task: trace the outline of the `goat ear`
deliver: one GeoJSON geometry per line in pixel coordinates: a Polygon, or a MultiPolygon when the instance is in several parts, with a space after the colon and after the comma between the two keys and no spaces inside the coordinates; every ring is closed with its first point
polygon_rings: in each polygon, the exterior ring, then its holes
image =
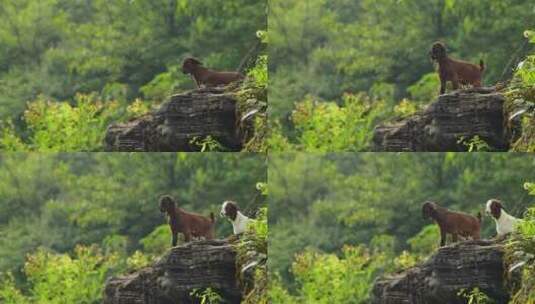
{"type": "Polygon", "coordinates": [[[203,63],[197,59],[193,58],[190,58],[190,60],[191,62],[196,64],[199,65],[203,65],[203,63]]]}
{"type": "Polygon", "coordinates": [[[491,206],[491,211],[492,215],[496,218],[499,218],[501,214],[501,209],[503,209],[503,207],[500,201],[498,200],[493,200],[491,206]]]}
{"type": "Polygon", "coordinates": [[[424,203],[424,205],[422,207],[422,214],[423,218],[428,218],[430,214],[429,209],[430,209],[430,205],[428,203],[424,203]]]}

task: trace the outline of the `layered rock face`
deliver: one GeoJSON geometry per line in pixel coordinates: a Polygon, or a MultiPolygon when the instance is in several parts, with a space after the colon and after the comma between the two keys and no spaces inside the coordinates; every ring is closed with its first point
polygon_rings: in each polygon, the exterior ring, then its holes
{"type": "Polygon", "coordinates": [[[240,303],[242,295],[238,282],[236,273],[236,254],[231,244],[221,240],[209,240],[192,242],[172,248],[153,265],[127,275],[111,278],[106,284],[103,304],[155,304],[200,303],[200,299],[192,295],[192,291],[210,288],[221,296],[225,303],[240,303]]]}
{"type": "Polygon", "coordinates": [[[463,138],[469,140],[477,136],[488,144],[493,150],[506,151],[509,147],[509,138],[504,118],[504,107],[505,97],[490,86],[489,88],[474,88],[466,90],[461,90],[440,96],[437,101],[431,104],[424,110],[408,118],[378,126],[374,132],[373,145],[373,150],[378,151],[405,152],[426,152],[467,151],[468,147],[459,140],[463,138]]]}
{"type": "Polygon", "coordinates": [[[239,122],[236,111],[236,99],[232,92],[227,92],[225,87],[205,88],[171,96],[169,101],[165,102],[158,110],[125,123],[114,124],[108,127],[105,138],[105,151],[150,152],[155,151],[166,152],[183,151],[188,152],[201,150],[199,142],[209,137],[217,142],[230,151],[240,151],[242,144],[239,133],[239,122]]]}
{"type": "Polygon", "coordinates": [[[459,298],[458,293],[461,289],[471,290],[477,287],[498,303],[507,303],[509,295],[504,283],[503,245],[489,241],[467,241],[441,248],[424,263],[394,275],[390,275],[377,279],[372,290],[372,303],[379,304],[448,304],[465,303],[466,299],[459,298]]]}

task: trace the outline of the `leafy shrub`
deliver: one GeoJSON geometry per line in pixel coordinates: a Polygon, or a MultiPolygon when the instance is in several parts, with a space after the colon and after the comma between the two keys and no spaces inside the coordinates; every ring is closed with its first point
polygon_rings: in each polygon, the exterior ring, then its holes
{"type": "Polygon", "coordinates": [[[190,294],[190,295],[199,299],[200,300],[200,304],[217,304],[222,303],[222,297],[216,292],[212,289],[211,288],[207,288],[205,289],[194,289],[190,294]]]}
{"type": "Polygon", "coordinates": [[[30,303],[30,300],[22,294],[22,293],[16,286],[14,278],[11,273],[7,273],[3,278],[0,278],[0,302],[7,304],[25,304],[30,303]]]}
{"type": "Polygon", "coordinates": [[[283,133],[280,123],[278,121],[270,119],[269,124],[269,135],[267,141],[267,145],[271,151],[284,151],[288,152],[296,149],[287,137],[283,133]]]}
{"type": "Polygon", "coordinates": [[[270,273],[269,284],[269,292],[268,292],[271,303],[286,303],[290,304],[297,303],[297,299],[294,298],[288,291],[283,284],[280,277],[276,274],[270,273]]]}
{"type": "Polygon", "coordinates": [[[467,148],[468,152],[488,152],[492,151],[492,149],[487,142],[486,142],[481,138],[477,135],[473,136],[475,137],[469,138],[463,136],[457,141],[458,143],[463,145],[467,148]]]}
{"type": "Polygon", "coordinates": [[[94,95],[84,95],[78,94],[75,99],[75,105],[63,102],[54,102],[41,97],[29,104],[24,114],[24,120],[27,125],[27,136],[19,136],[11,124],[4,125],[0,145],[2,149],[10,151],[26,150],[49,151],[95,151],[100,149],[108,124],[117,117],[119,106],[118,102],[104,102],[97,100],[94,95]]]}
{"type": "Polygon", "coordinates": [[[246,79],[240,88],[237,93],[238,105],[238,111],[240,118],[240,131],[244,140],[244,151],[255,152],[267,152],[267,136],[268,132],[267,111],[268,104],[267,100],[268,84],[268,55],[260,55],[257,59],[254,67],[248,71],[246,79]]]}
{"type": "Polygon", "coordinates": [[[256,64],[252,69],[248,71],[247,76],[251,78],[255,81],[256,85],[263,88],[267,88],[268,86],[268,56],[266,55],[262,55],[257,58],[256,64]]]}
{"type": "Polygon", "coordinates": [[[358,95],[345,94],[343,98],[343,106],[330,102],[316,102],[310,98],[298,104],[292,115],[292,119],[298,132],[297,140],[299,149],[310,151],[361,151],[369,149],[369,144],[373,135],[373,129],[378,118],[383,114],[384,108],[384,103],[379,101],[374,101],[362,94],[358,95]]]}
{"type": "Polygon", "coordinates": [[[192,88],[195,86],[193,80],[188,76],[183,74],[180,70],[180,65],[175,65],[168,68],[168,71],[157,75],[147,84],[140,88],[140,90],[143,94],[144,99],[151,100],[157,103],[160,103],[164,101],[179,88],[192,88]]]}
{"type": "Polygon", "coordinates": [[[171,234],[170,229],[168,225],[161,225],[156,227],[152,232],[142,239],[140,240],[140,244],[143,245],[143,249],[145,253],[154,255],[158,256],[164,253],[168,250],[171,238],[171,234]]]}
{"type": "Polygon", "coordinates": [[[412,99],[420,103],[427,104],[434,100],[438,96],[440,84],[440,81],[437,73],[433,72],[428,74],[423,75],[421,79],[407,89],[412,99]]]}
{"type": "Polygon", "coordinates": [[[191,139],[190,142],[191,145],[194,145],[200,148],[200,152],[221,152],[226,151],[226,148],[222,145],[215,139],[211,136],[209,135],[205,137],[204,138],[196,136],[191,139]]]}
{"type": "Polygon", "coordinates": [[[299,287],[297,291],[297,296],[291,296],[275,286],[275,291],[271,294],[275,297],[291,299],[289,303],[345,303],[352,304],[369,302],[369,294],[373,281],[388,263],[385,254],[372,254],[365,248],[361,246],[354,247],[345,245],[340,256],[333,254],[325,254],[308,250],[296,256],[292,269],[299,287]]]}
{"type": "Polygon", "coordinates": [[[402,118],[407,117],[417,112],[419,108],[418,107],[415,103],[407,99],[402,99],[394,108],[394,114],[402,118]]]}
{"type": "MultiPolygon", "coordinates": [[[[527,113],[521,117],[520,121],[522,132],[521,136],[512,145],[512,151],[531,152],[535,152],[535,54],[532,54],[519,64],[508,88],[505,94],[507,101],[505,105],[506,112],[510,116],[519,109],[528,109],[527,113]]],[[[526,31],[525,36],[531,43],[535,43],[535,31],[526,31]]]]}
{"type": "MultiPolygon", "coordinates": [[[[521,265],[521,278],[518,284],[512,283],[512,297],[511,304],[535,303],[535,207],[531,207],[525,214],[523,221],[517,228],[508,242],[506,248],[506,259],[511,267],[517,266],[521,265]]],[[[531,196],[535,196],[535,183],[526,183],[524,186],[531,196]]]]}
{"type": "Polygon", "coordinates": [[[100,303],[105,280],[108,275],[114,270],[118,262],[118,257],[114,255],[103,255],[96,246],[87,247],[77,246],[72,257],[67,254],[55,254],[42,249],[29,256],[24,268],[30,286],[28,291],[30,295],[26,297],[15,287],[12,277],[8,275],[0,288],[0,300],[7,304],[32,303],[47,303],[51,304],[74,303],[100,303]]]}
{"type": "Polygon", "coordinates": [[[150,264],[152,260],[152,257],[138,250],[136,250],[133,255],[127,258],[126,262],[128,269],[132,269],[133,270],[142,268],[150,264]]]}
{"type": "Polygon", "coordinates": [[[411,252],[417,255],[424,257],[436,251],[438,245],[437,236],[441,235],[437,225],[428,225],[423,228],[420,232],[411,238],[406,241],[410,246],[411,252]]]}
{"type": "Polygon", "coordinates": [[[461,289],[458,293],[458,295],[467,300],[467,304],[494,304],[495,302],[483,292],[478,288],[476,287],[469,291],[465,289],[461,289]]]}
{"type": "MultiPolygon", "coordinates": [[[[251,223],[238,244],[237,249],[238,255],[237,259],[238,269],[245,264],[249,257],[250,251],[265,256],[267,259],[268,249],[268,231],[267,208],[262,208],[256,220],[251,223]]],[[[242,303],[247,304],[268,304],[268,287],[267,270],[266,265],[258,265],[254,276],[254,280],[251,290],[247,290],[242,303]]],[[[244,278],[241,276],[239,280],[243,282],[244,278]]]]}

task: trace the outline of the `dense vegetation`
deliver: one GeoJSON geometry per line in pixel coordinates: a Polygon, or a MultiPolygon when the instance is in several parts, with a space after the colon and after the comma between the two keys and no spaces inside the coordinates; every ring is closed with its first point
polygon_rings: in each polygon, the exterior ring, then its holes
{"type": "MultiPolygon", "coordinates": [[[[534,180],[534,159],[531,155],[515,154],[407,154],[378,153],[338,154],[322,154],[310,155],[299,153],[272,156],[269,163],[270,229],[270,253],[270,269],[272,281],[271,294],[275,303],[367,303],[373,280],[379,275],[409,267],[429,256],[439,244],[438,227],[422,217],[421,204],[427,200],[434,200],[446,207],[474,214],[480,211],[484,213],[484,204],[490,198],[502,199],[513,216],[521,216],[530,208],[531,215],[534,208],[533,185],[528,183],[534,180]]],[[[534,250],[532,238],[535,223],[531,220],[523,231],[521,247],[529,254],[534,250]]],[[[482,233],[484,239],[496,235],[494,221],[484,215],[482,233]]],[[[532,291],[533,281],[533,263],[530,268],[526,269],[524,293],[532,291]]]]}
{"type": "MultiPolygon", "coordinates": [[[[517,261],[520,259],[525,263],[522,269],[521,278],[520,282],[513,284],[513,296],[511,304],[518,304],[531,303],[535,302],[535,207],[530,207],[525,213],[524,221],[517,229],[508,243],[506,253],[509,258],[517,261]]],[[[535,183],[526,183],[525,187],[529,194],[535,196],[535,183]]]]}
{"type": "Polygon", "coordinates": [[[98,0],[77,1],[65,0],[0,0],[0,150],[97,151],[102,149],[101,144],[107,125],[113,121],[123,121],[145,112],[159,104],[171,93],[193,88],[192,80],[181,72],[181,62],[184,57],[192,55],[201,59],[205,65],[218,69],[235,70],[242,64],[253,79],[259,80],[259,72],[251,71],[260,52],[250,52],[259,42],[258,32],[267,28],[266,1],[250,0],[225,1],[161,0],[112,1],[98,0]]]}
{"type": "MultiPolygon", "coordinates": [[[[411,114],[436,98],[439,88],[438,78],[428,55],[431,44],[439,39],[447,43],[451,56],[474,62],[483,59],[487,66],[484,76],[484,84],[489,85],[510,80],[518,63],[535,50],[524,36],[526,30],[535,28],[534,4],[527,0],[481,1],[431,0],[426,1],[416,0],[392,1],[386,0],[332,0],[290,1],[270,0],[270,77],[272,83],[270,93],[270,114],[273,130],[271,145],[275,150],[340,151],[369,151],[369,142],[373,128],[377,123],[411,114]]],[[[525,66],[523,75],[529,74],[527,86],[533,87],[533,69],[525,66]]]]}
{"type": "MultiPolygon", "coordinates": [[[[247,213],[263,207],[265,201],[258,183],[265,183],[267,178],[265,156],[253,154],[91,154],[2,154],[0,160],[0,303],[100,303],[105,279],[112,275],[145,265],[170,248],[171,237],[167,221],[158,209],[158,197],[163,194],[172,194],[184,209],[207,215],[211,212],[218,214],[221,202],[226,199],[237,200],[247,213]]],[[[249,237],[266,253],[267,222],[265,218],[254,227],[256,232],[249,237]]],[[[220,239],[232,234],[232,226],[226,220],[217,219],[216,234],[220,239]]]]}

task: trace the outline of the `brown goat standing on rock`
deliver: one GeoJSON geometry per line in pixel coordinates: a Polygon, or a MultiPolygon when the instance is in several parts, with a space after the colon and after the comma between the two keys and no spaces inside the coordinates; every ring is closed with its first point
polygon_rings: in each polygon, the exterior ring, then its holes
{"type": "Polygon", "coordinates": [[[446,90],[446,82],[451,80],[454,91],[459,88],[460,84],[465,85],[472,85],[475,87],[481,87],[482,83],[482,74],[485,69],[484,60],[480,60],[479,66],[468,62],[453,59],[447,56],[446,47],[441,41],[434,43],[430,52],[430,55],[433,60],[437,61],[439,67],[438,71],[441,83],[440,94],[444,94],[446,90]]]}
{"type": "Polygon", "coordinates": [[[227,85],[234,82],[242,80],[244,77],[243,75],[237,72],[220,72],[208,69],[203,66],[202,62],[194,58],[188,57],[183,61],[182,70],[183,73],[192,75],[195,81],[198,88],[199,88],[203,85],[207,87],[214,87],[222,85],[227,85]]]}
{"type": "Polygon", "coordinates": [[[172,246],[177,246],[177,237],[178,233],[183,233],[186,242],[190,242],[194,238],[199,238],[203,237],[208,240],[214,239],[215,235],[214,229],[215,223],[214,213],[210,213],[210,219],[201,215],[184,211],[184,210],[176,206],[176,203],[172,197],[168,195],[164,195],[159,200],[160,211],[167,214],[169,218],[169,223],[172,234],[172,246]]]}
{"type": "Polygon", "coordinates": [[[450,211],[445,208],[440,206],[433,202],[428,201],[423,204],[422,208],[423,218],[431,218],[439,225],[441,237],[440,247],[444,246],[446,243],[446,234],[452,234],[453,242],[457,241],[458,236],[467,237],[471,237],[475,240],[480,240],[481,216],[480,211],[477,218],[471,215],[465,213],[450,211]]]}

